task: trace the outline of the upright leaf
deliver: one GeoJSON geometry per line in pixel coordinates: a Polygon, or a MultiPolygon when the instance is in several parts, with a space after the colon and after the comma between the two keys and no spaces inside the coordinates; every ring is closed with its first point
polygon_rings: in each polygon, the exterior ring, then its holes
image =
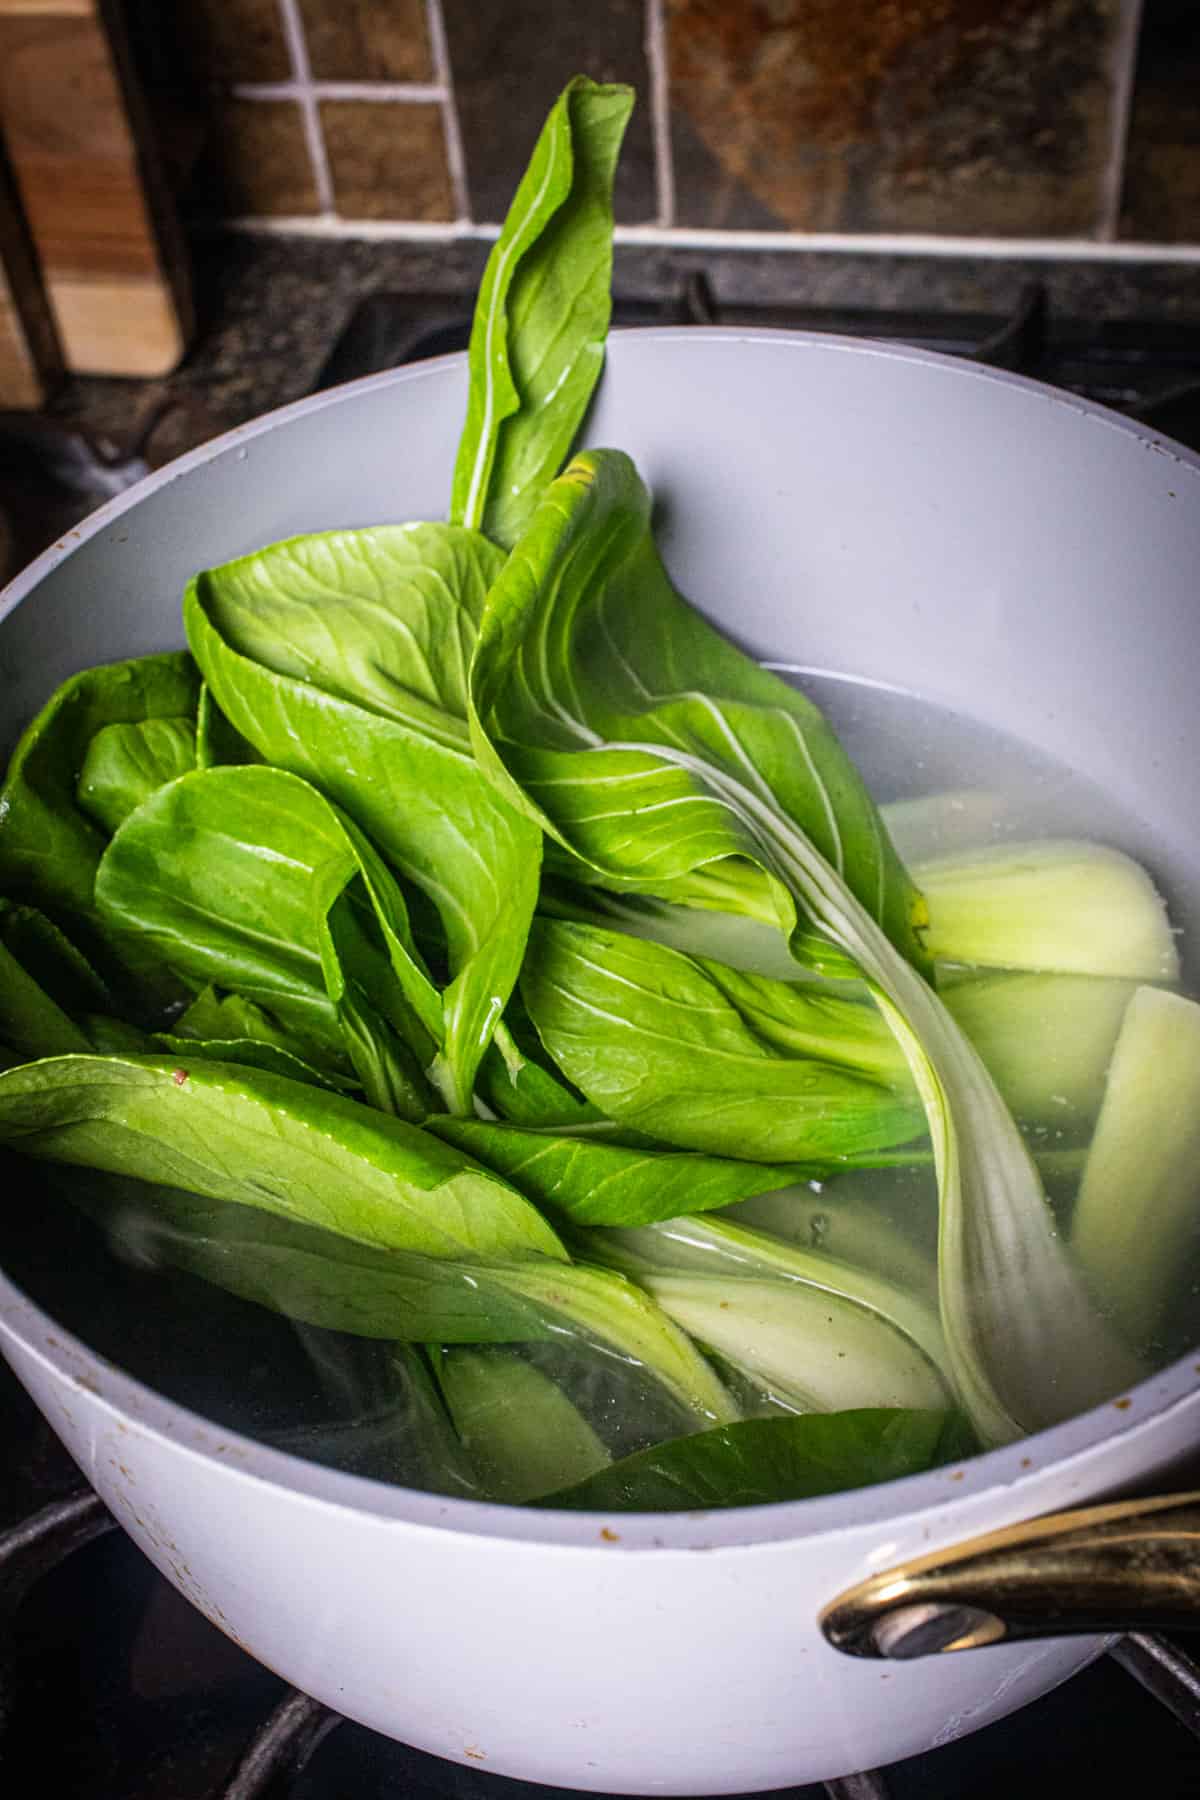
{"type": "Polygon", "coordinates": [[[546,484],[557,474],[572,444],[601,371],[611,309],[612,183],[621,142],[633,103],[633,90],[577,78],[570,82],[550,112],[487,265],[478,295],[469,352],[470,383],[467,414],[453,477],[451,519],[482,531],[507,548],[523,529],[546,484]]]}
{"type": "Polygon", "coordinates": [[[678,894],[680,882],[724,856],[763,857],[753,835],[688,769],[688,763],[741,786],[802,830],[904,955],[921,964],[922,903],[892,849],[870,795],[824,718],[804,696],[736,650],[674,591],[650,536],[650,497],[627,456],[605,450],[577,457],[547,496],[492,590],[472,673],[476,750],[506,787],[538,810],[558,838],[613,886],[678,894]]]}

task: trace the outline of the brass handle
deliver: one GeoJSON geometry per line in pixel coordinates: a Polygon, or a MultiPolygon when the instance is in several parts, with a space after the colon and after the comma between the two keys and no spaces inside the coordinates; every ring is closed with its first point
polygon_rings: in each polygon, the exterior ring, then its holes
{"type": "Polygon", "coordinates": [[[901,1660],[1023,1639],[1200,1626],[1200,1491],[1106,1505],[1048,1516],[976,1538],[954,1548],[902,1564],[846,1590],[824,1609],[819,1622],[830,1645],[852,1656],[901,1660]]]}

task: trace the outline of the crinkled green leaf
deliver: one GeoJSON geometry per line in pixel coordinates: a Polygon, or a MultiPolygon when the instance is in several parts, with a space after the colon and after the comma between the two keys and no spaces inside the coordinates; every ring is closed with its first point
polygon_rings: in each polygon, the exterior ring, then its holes
{"type": "Polygon", "coordinates": [[[627,1148],[608,1143],[482,1121],[440,1117],[427,1120],[427,1127],[510,1181],[539,1206],[579,1226],[634,1226],[725,1206],[796,1180],[797,1169],[693,1154],[627,1148]]]}
{"type": "Polygon", "coordinates": [[[347,1098],[252,1068],[196,1060],[184,1065],[169,1058],[61,1056],[7,1071],[0,1079],[0,1142],[43,1159],[93,1167],[280,1214],[370,1244],[439,1257],[566,1256],[556,1236],[533,1207],[505,1183],[422,1130],[347,1098]]]}
{"type": "Polygon", "coordinates": [[[821,713],[796,690],[740,653],[674,591],[650,535],[650,498],[630,460],[617,450],[579,455],[550,489],[491,592],[471,677],[476,752],[516,801],[532,809],[567,848],[609,886],[664,893],[727,856],[763,863],[756,837],[686,765],[687,760],[745,787],[805,834],[903,954],[922,964],[920,898],[894,853],[870,796],[821,713]],[[658,751],[677,752],[684,760],[668,762],[658,751]]]}
{"type": "Polygon", "coordinates": [[[102,858],[96,881],[96,904],[107,923],[128,934],[144,933],[161,960],[191,984],[217,984],[268,1010],[286,1027],[335,1051],[345,1050],[373,1099],[416,1120],[429,1110],[428,1092],[414,1092],[407,1103],[386,1077],[397,1053],[390,1041],[396,1031],[417,1057],[410,1073],[422,1087],[421,1069],[431,1064],[441,1036],[441,1003],[412,942],[404,901],[396,882],[360,831],[310,784],[286,772],[258,765],[198,770],[156,791],[119,829],[102,858]]]}
{"type": "Polygon", "coordinates": [[[445,934],[451,979],[442,1000],[446,1078],[440,1083],[453,1110],[466,1111],[475,1072],[515,980],[537,891],[541,837],[495,790],[474,764],[465,719],[464,671],[487,589],[504,558],[485,538],[457,527],[429,525],[334,533],[287,542],[207,572],[190,585],[183,610],[190,643],[217,701],[235,728],[271,763],[307,778],[349,814],[404,877],[423,890],[438,911],[445,934]]]}
{"type": "Polygon", "coordinates": [[[88,744],[76,789],[77,805],[107,833],[112,835],[127,816],[160,787],[196,767],[196,722],[190,717],[156,717],[134,722],[117,722],[101,727],[88,744]]]}
{"type": "Polygon", "coordinates": [[[76,789],[93,738],[107,726],[194,715],[200,683],[194,663],[185,652],[132,659],[85,670],[62,684],[24,733],[11,759],[0,798],[0,889],[11,898],[33,903],[65,927],[91,961],[117,980],[154,981],[154,971],[141,963],[128,943],[103,927],[93,908],[93,881],[108,835],[78,804],[76,789]]]}
{"type": "MultiPolygon", "coordinates": [[[[820,1165],[906,1143],[919,1134],[923,1120],[915,1094],[898,1094],[871,1076],[807,1056],[780,1054],[754,1032],[707,972],[690,959],[653,942],[583,924],[536,919],[521,980],[523,1002],[557,1066],[604,1114],[667,1143],[716,1155],[766,1162],[820,1165]]],[[[824,1019],[841,1011],[878,1023],[853,1003],[818,1000],[824,1019]]],[[[852,1032],[848,1021],[842,1026],[843,1046],[852,1032]]],[[[797,1010],[805,1004],[797,989],[797,1010]]]]}

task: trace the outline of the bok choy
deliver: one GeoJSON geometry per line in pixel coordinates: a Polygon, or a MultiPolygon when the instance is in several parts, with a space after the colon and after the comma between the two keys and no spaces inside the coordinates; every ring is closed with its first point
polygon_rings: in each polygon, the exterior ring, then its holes
{"type": "Polygon", "coordinates": [[[0,798],[0,1145],[74,1171],[66,1190],[119,1252],[188,1276],[296,1325],[313,1345],[352,1338],[391,1345],[398,1480],[513,1503],[658,1508],[767,1503],[905,1475],[1048,1424],[1135,1381],[1192,1257],[1200,1011],[1180,996],[1177,939],[1149,874],[1119,850],[1060,837],[988,843],[1006,799],[980,787],[878,803],[814,701],[729,643],[675,588],[653,539],[650,492],[621,449],[573,451],[601,370],[610,310],[613,175],[632,94],[576,78],[555,103],[484,272],[467,360],[468,400],[444,521],[392,521],[297,536],[197,572],[182,599],[187,650],[75,675],[24,732],[0,798]]]}

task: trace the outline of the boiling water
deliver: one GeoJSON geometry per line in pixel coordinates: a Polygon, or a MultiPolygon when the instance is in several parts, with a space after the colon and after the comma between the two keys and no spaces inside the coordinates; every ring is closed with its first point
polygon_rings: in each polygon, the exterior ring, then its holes
{"type": "MultiPolygon", "coordinates": [[[[402,1482],[437,1485],[420,1452],[429,1399],[408,1380],[398,1385],[389,1347],[295,1324],[162,1265],[151,1224],[141,1232],[136,1194],[121,1209],[118,1230],[106,1233],[64,1199],[88,1179],[80,1173],[8,1158],[9,1193],[24,1195],[26,1204],[6,1207],[0,1249],[6,1268],[36,1300],[97,1350],[162,1392],[230,1428],[245,1430],[319,1460],[402,1482]]],[[[1037,837],[1088,838],[1126,850],[1147,863],[1178,920],[1200,887],[1187,870],[1163,868],[1157,847],[1137,820],[1123,815],[1085,778],[989,728],[903,694],[839,678],[786,671],[826,712],[880,803],[899,807],[894,828],[901,852],[916,858],[1037,837]],[[913,814],[904,804],[936,793],[951,795],[942,807],[913,814]]],[[[883,1273],[932,1300],[935,1292],[936,1197],[929,1169],[920,1167],[846,1176],[746,1202],[737,1212],[744,1221],[883,1273]]],[[[687,1428],[640,1373],[596,1349],[539,1348],[526,1354],[582,1400],[616,1455],[687,1428]]],[[[1200,1237],[1198,1231],[1181,1261],[1177,1289],[1146,1353],[1159,1365],[1200,1339],[1200,1237]]],[[[1072,1202],[1076,1175],[1069,1166],[1046,1185],[1064,1225],[1072,1202]]],[[[739,1395],[750,1408],[770,1412],[779,1399],[741,1384],[739,1395]]],[[[1029,1134],[1042,1154],[1057,1148],[1054,1126],[1029,1134]]]]}

